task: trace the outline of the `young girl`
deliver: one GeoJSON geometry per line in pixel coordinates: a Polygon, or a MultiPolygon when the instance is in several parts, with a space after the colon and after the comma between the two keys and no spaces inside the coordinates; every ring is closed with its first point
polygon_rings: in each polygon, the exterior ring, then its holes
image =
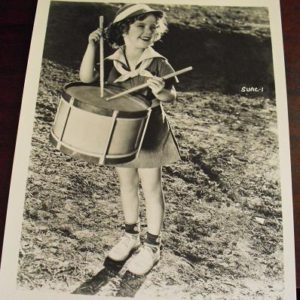
{"type": "MultiPolygon", "coordinates": [[[[161,234],[165,207],[161,178],[161,166],[177,161],[180,157],[177,145],[164,113],[161,103],[174,100],[176,96],[174,85],[176,78],[165,82],[161,77],[174,71],[166,59],[151,47],[167,31],[164,13],[159,10],[155,10],[144,4],[129,4],[121,8],[116,14],[115,18],[105,31],[105,37],[112,47],[118,50],[104,60],[106,64],[110,62],[112,66],[106,79],[107,83],[116,84],[126,89],[148,82],[149,88],[137,92],[151,102],[152,111],[139,157],[132,161],[115,167],[119,177],[121,198],[125,221],[125,231],[119,242],[108,253],[109,258],[116,261],[123,261],[129,257],[132,252],[138,249],[137,253],[129,261],[127,267],[130,272],[137,275],[143,275],[150,271],[155,264],[160,258],[161,234]],[[139,181],[140,179],[146,202],[147,234],[144,244],[141,246],[139,216],[139,200],[138,193],[139,181]]],[[[99,74],[95,69],[96,57],[96,50],[101,34],[99,29],[89,34],[88,45],[80,67],[80,79],[86,83],[91,83],[99,80],[99,74]]]]}

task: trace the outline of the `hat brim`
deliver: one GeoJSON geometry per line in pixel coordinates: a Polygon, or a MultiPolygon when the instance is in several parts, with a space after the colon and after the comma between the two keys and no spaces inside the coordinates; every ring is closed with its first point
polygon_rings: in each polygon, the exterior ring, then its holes
{"type": "Polygon", "coordinates": [[[139,16],[150,14],[152,14],[156,15],[160,18],[162,18],[164,16],[164,12],[160,10],[156,10],[154,9],[146,10],[142,9],[137,11],[136,11],[128,15],[123,17],[124,18],[114,18],[116,19],[112,22],[113,24],[118,23],[125,20],[126,19],[133,18],[139,16]]]}

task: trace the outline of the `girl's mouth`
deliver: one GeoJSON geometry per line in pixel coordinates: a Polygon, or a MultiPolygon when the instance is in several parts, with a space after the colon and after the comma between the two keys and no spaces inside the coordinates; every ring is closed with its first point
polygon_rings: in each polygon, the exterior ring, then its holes
{"type": "Polygon", "coordinates": [[[141,37],[142,40],[146,42],[149,42],[151,39],[151,37],[141,37]]]}

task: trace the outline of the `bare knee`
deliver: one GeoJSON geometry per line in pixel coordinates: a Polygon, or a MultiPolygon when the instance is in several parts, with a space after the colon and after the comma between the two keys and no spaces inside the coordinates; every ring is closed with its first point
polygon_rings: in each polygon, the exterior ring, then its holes
{"type": "Polygon", "coordinates": [[[137,169],[131,168],[116,168],[119,178],[121,192],[127,192],[125,193],[135,192],[138,188],[139,182],[139,178],[138,174],[137,169]]]}
{"type": "Polygon", "coordinates": [[[149,197],[154,198],[162,198],[163,195],[162,192],[161,172],[160,169],[141,169],[140,168],[139,173],[144,194],[147,199],[149,197]]]}
{"type": "Polygon", "coordinates": [[[142,185],[143,189],[143,191],[146,197],[149,196],[158,196],[162,195],[162,187],[160,182],[154,182],[156,183],[151,182],[153,183],[149,184],[146,183],[142,185]]]}

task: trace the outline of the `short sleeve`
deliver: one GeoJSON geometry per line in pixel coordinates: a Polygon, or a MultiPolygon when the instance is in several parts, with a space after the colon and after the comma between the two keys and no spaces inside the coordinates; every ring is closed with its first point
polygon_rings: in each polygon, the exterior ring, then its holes
{"type": "MultiPolygon", "coordinates": [[[[176,71],[174,69],[166,59],[160,59],[159,58],[157,68],[158,66],[158,72],[157,76],[160,77],[164,77],[164,76],[174,72],[176,71]]],[[[178,78],[176,76],[166,80],[165,88],[166,87],[167,89],[171,89],[175,84],[179,82],[178,78]]]]}
{"type": "MultiPolygon", "coordinates": [[[[104,80],[109,83],[114,81],[117,77],[118,76],[115,70],[114,70],[112,61],[108,60],[104,60],[104,80]]],[[[97,61],[96,66],[97,71],[99,74],[100,65],[99,61],[98,63],[97,61]]]]}

